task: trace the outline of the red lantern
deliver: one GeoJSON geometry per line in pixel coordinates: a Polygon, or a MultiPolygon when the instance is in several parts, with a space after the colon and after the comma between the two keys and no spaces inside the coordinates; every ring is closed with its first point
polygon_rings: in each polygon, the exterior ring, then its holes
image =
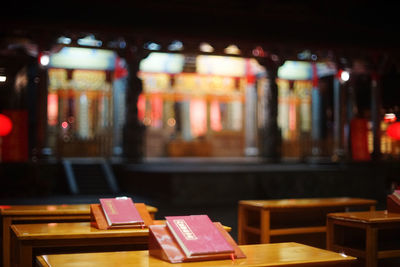
{"type": "Polygon", "coordinates": [[[11,132],[12,128],[12,121],[6,116],[2,114],[0,114],[0,136],[5,136],[9,134],[11,132]]]}
{"type": "Polygon", "coordinates": [[[396,140],[400,140],[400,122],[396,122],[388,126],[387,131],[387,135],[396,140]]]}

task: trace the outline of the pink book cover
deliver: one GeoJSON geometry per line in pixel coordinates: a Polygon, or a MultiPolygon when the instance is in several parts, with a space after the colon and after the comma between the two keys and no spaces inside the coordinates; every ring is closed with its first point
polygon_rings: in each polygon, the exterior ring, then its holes
{"type": "Polygon", "coordinates": [[[143,225],[145,224],[134,204],[131,198],[127,197],[119,197],[115,198],[104,198],[100,199],[101,206],[104,212],[107,222],[109,226],[130,225],[134,224],[143,225]]]}
{"type": "Polygon", "coordinates": [[[207,215],[191,215],[189,216],[166,216],[166,224],[180,246],[188,257],[198,255],[225,253],[233,253],[234,251],[233,247],[231,246],[212,222],[207,215]]]}

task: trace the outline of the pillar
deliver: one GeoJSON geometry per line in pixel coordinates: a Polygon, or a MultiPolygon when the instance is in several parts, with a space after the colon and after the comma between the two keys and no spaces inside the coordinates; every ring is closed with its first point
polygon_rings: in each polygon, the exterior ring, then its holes
{"type": "MultiPolygon", "coordinates": [[[[258,100],[264,103],[260,106],[264,107],[261,112],[263,112],[262,121],[258,122],[260,126],[259,131],[259,154],[264,160],[271,161],[279,161],[281,156],[280,149],[281,151],[281,137],[277,122],[278,108],[278,87],[276,82],[278,71],[278,69],[282,62],[277,60],[274,60],[270,57],[258,58],[259,64],[265,67],[267,81],[263,89],[262,99],[258,100]]],[[[273,57],[277,57],[274,54],[273,57]]]]}
{"type": "Polygon", "coordinates": [[[125,51],[125,55],[121,55],[126,59],[128,71],[128,78],[126,96],[126,117],[125,124],[123,128],[123,156],[129,161],[137,162],[142,160],[143,156],[145,127],[138,119],[138,110],[137,106],[138,98],[143,89],[142,85],[142,81],[137,75],[141,60],[148,56],[148,52],[144,51],[141,44],[130,45],[125,51]]]}
{"type": "MultiPolygon", "coordinates": [[[[38,58],[35,63],[35,67],[32,68],[32,72],[37,72],[31,75],[32,79],[31,83],[36,85],[31,86],[29,94],[29,116],[30,144],[30,151],[29,151],[32,161],[35,161],[39,157],[48,156],[53,153],[47,148],[47,142],[48,138],[47,133],[47,107],[48,85],[48,71],[47,66],[41,66],[38,58]]],[[[46,34],[42,32],[37,32],[33,38],[38,47],[39,56],[44,52],[50,52],[55,43],[54,42],[55,38],[54,34],[46,34]]]]}
{"type": "MultiPolygon", "coordinates": [[[[244,122],[245,130],[245,152],[244,150],[246,156],[255,156],[259,155],[259,150],[257,147],[257,90],[255,82],[255,75],[248,73],[247,82],[245,90],[245,118],[244,122]]],[[[249,61],[247,61],[248,69],[249,67],[249,61]]]]}
{"type": "Polygon", "coordinates": [[[311,117],[312,123],[311,135],[312,143],[312,152],[311,150],[312,157],[318,157],[322,156],[323,152],[323,140],[325,136],[324,122],[325,118],[324,113],[325,112],[324,107],[324,101],[320,86],[318,77],[317,72],[317,67],[315,62],[312,62],[312,68],[313,76],[311,97],[312,99],[312,113],[311,117]]]}
{"type": "Polygon", "coordinates": [[[373,137],[373,147],[372,158],[375,160],[379,160],[381,157],[381,130],[380,126],[381,122],[380,109],[381,111],[381,82],[380,75],[374,71],[371,76],[371,117],[373,137]]]}
{"type": "Polygon", "coordinates": [[[340,77],[341,71],[338,71],[338,74],[334,76],[333,83],[333,97],[334,127],[334,136],[333,134],[334,142],[334,147],[333,156],[334,156],[333,160],[338,161],[344,158],[346,153],[344,143],[344,118],[343,111],[344,113],[343,97],[344,85],[345,84],[341,83],[340,77]]]}

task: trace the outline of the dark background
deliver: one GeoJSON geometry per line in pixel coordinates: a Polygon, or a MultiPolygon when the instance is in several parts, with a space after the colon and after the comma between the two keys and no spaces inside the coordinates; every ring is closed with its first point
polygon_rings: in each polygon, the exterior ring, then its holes
{"type": "Polygon", "coordinates": [[[259,42],[267,42],[271,44],[283,44],[288,47],[304,44],[323,47],[332,46],[342,47],[344,45],[378,48],[386,47],[397,48],[398,12],[396,8],[396,1],[351,1],[339,0],[335,1],[297,0],[213,0],[128,1],[118,0],[111,1],[99,0],[69,1],[2,1],[0,22],[15,25],[24,25],[29,27],[44,26],[48,29],[63,28],[69,30],[86,28],[91,30],[95,29],[111,33],[122,32],[134,34],[143,34],[147,36],[164,35],[171,37],[202,38],[207,39],[224,38],[232,40],[238,39],[259,42]]]}

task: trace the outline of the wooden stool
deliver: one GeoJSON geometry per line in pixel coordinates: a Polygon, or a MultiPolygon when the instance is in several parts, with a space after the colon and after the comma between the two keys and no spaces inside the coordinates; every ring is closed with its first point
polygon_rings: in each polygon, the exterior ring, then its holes
{"type": "Polygon", "coordinates": [[[383,259],[400,257],[400,214],[396,213],[389,213],[386,211],[371,211],[369,212],[361,212],[335,213],[327,215],[327,249],[339,252],[343,252],[349,255],[361,258],[365,260],[365,266],[370,267],[374,267],[378,266],[378,260],[383,259]]]}
{"type": "Polygon", "coordinates": [[[302,237],[296,242],[304,243],[318,247],[325,248],[326,219],[326,215],[332,212],[345,211],[350,208],[355,209],[366,209],[375,210],[376,200],[354,198],[313,198],[309,199],[292,199],[270,200],[243,200],[239,202],[238,219],[238,244],[284,242],[278,239],[290,239],[285,241],[296,241],[291,238],[302,237]],[[318,234],[316,239],[314,234],[318,234]]]}

